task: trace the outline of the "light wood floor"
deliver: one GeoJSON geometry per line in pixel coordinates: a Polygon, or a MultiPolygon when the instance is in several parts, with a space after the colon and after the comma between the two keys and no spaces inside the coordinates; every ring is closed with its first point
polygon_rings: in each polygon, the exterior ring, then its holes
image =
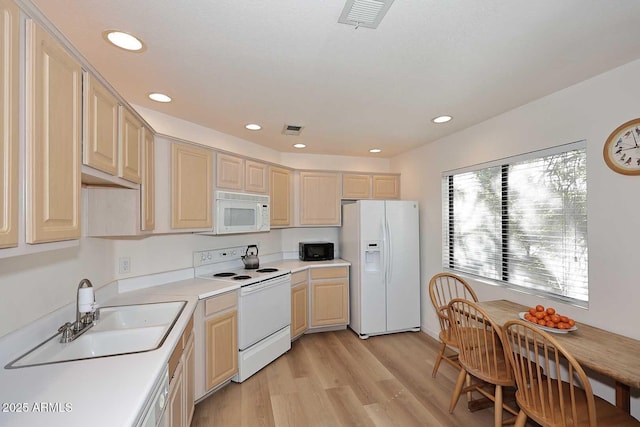
{"type": "Polygon", "coordinates": [[[462,396],[453,414],[449,414],[448,407],[457,373],[455,369],[446,363],[442,363],[437,378],[432,378],[431,374],[439,343],[422,332],[411,332],[380,336],[361,341],[352,331],[348,330],[304,335],[293,343],[290,351],[241,384],[231,383],[196,405],[192,426],[250,427],[269,426],[313,427],[318,426],[336,427],[369,426],[387,427],[436,426],[493,426],[493,408],[470,413],[466,406],[466,398],[462,396]]]}

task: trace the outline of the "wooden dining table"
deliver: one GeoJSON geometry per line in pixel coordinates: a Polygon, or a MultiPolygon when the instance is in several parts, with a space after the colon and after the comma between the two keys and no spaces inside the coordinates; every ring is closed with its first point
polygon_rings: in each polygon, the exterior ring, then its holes
{"type": "MultiPolygon", "coordinates": [[[[640,341],[582,323],[576,323],[577,329],[570,332],[553,334],[559,343],[571,354],[575,357],[582,366],[615,380],[615,390],[616,406],[630,413],[630,388],[640,389],[640,341]]],[[[502,325],[509,320],[519,319],[519,313],[528,311],[529,307],[507,300],[492,300],[478,303],[498,325],[502,325]]]]}

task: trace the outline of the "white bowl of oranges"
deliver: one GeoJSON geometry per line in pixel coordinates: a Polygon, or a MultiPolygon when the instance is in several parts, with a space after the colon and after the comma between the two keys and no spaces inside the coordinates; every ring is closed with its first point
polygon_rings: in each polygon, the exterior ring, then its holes
{"type": "Polygon", "coordinates": [[[520,312],[519,317],[534,324],[541,329],[554,333],[565,333],[577,330],[576,321],[566,316],[561,315],[552,307],[546,308],[540,304],[535,307],[531,307],[527,312],[520,312]]]}

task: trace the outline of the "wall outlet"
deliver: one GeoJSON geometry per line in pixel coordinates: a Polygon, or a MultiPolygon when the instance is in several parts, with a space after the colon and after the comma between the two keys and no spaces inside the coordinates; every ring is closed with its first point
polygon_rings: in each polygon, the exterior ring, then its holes
{"type": "Polygon", "coordinates": [[[131,269],[131,262],[130,257],[120,257],[119,260],[119,273],[122,274],[130,273],[131,269]]]}

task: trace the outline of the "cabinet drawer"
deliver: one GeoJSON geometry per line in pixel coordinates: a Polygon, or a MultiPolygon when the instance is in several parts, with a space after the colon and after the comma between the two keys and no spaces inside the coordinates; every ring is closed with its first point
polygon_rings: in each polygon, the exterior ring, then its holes
{"type": "Polygon", "coordinates": [[[305,270],[292,273],[291,278],[292,287],[298,284],[307,280],[308,276],[308,272],[305,268],[305,270]]]}
{"type": "Polygon", "coordinates": [[[347,277],[348,275],[348,267],[328,267],[324,268],[311,268],[311,280],[320,279],[332,278],[347,277]]]}
{"type": "Polygon", "coordinates": [[[229,309],[235,307],[237,304],[237,292],[232,292],[226,293],[219,296],[210,298],[205,301],[205,316],[209,316],[215,313],[229,309]]]}

